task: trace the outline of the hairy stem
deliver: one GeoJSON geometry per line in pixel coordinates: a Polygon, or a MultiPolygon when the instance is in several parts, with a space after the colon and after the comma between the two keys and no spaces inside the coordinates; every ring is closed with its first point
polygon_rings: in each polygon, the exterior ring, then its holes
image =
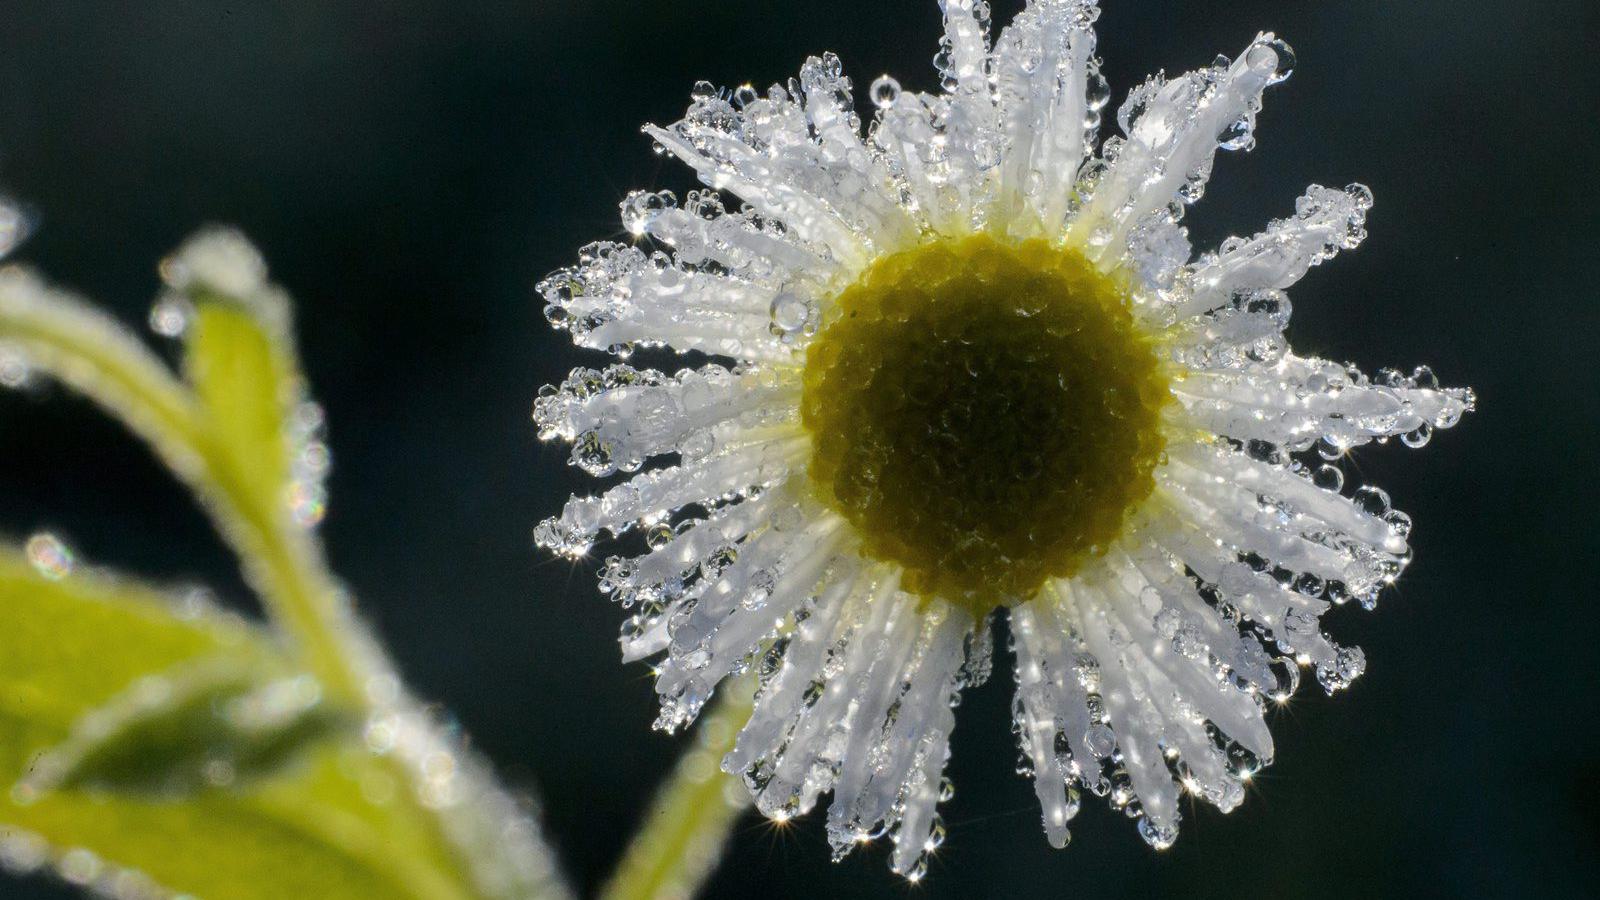
{"type": "Polygon", "coordinates": [[[602,900],[686,900],[694,895],[715,870],[734,825],[750,804],[743,786],[720,770],[721,759],[732,748],[740,727],[750,715],[754,685],[744,681],[727,686],[714,711],[699,724],[695,745],[685,752],[658,794],[611,881],[602,892],[602,900]]]}
{"type": "MultiPolygon", "coordinates": [[[[72,296],[44,287],[32,274],[0,269],[0,357],[15,353],[29,369],[43,370],[95,402],[151,446],[161,459],[200,499],[224,539],[235,551],[269,618],[285,635],[300,664],[319,680],[329,704],[367,713],[406,711],[415,704],[393,687],[392,666],[354,619],[314,537],[294,523],[276,490],[260,490],[249,467],[217,435],[203,405],[155,354],[109,317],[72,296]]],[[[462,838],[463,823],[451,825],[444,810],[426,807],[414,791],[404,791],[398,798],[461,854],[462,873],[432,872],[408,879],[419,895],[456,900],[493,895],[565,897],[569,893],[554,874],[552,856],[534,834],[462,838]],[[500,857],[509,852],[519,858],[509,863],[500,857]]],[[[402,783],[420,786],[420,767],[394,755],[383,757],[402,783]]],[[[421,862],[395,860],[397,870],[422,866],[421,862]]]]}
{"type": "Polygon", "coordinates": [[[0,340],[18,350],[30,366],[45,370],[101,406],[142,438],[203,501],[221,533],[239,555],[270,616],[282,626],[300,652],[303,662],[332,698],[350,705],[359,705],[363,674],[356,670],[359,655],[348,652],[339,636],[344,632],[335,587],[316,550],[303,533],[292,533],[282,513],[253,501],[240,468],[212,438],[203,415],[187,389],[151,351],[103,314],[75,299],[28,284],[32,290],[6,290],[0,302],[0,340]]]}

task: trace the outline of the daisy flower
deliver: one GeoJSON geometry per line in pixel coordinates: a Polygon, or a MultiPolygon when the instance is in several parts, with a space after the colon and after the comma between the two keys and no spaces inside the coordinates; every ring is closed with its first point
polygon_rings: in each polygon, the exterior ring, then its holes
{"type": "Polygon", "coordinates": [[[991,42],[987,3],[944,0],[938,93],[910,92],[886,76],[871,82],[866,128],[836,56],[809,58],[796,78],[763,91],[698,84],[682,121],[645,129],[661,150],[689,164],[708,191],[632,193],[621,206],[631,242],[596,242],[539,286],[549,320],[581,345],[626,358],[637,347],[692,353],[699,365],[672,373],[620,364],[581,370],[540,394],[535,415],[542,437],[573,442],[572,463],[595,477],[637,472],[599,495],[573,499],[535,534],[543,548],[581,558],[598,539],[638,536],[634,553],[606,559],[599,585],[632,612],[620,639],[626,660],[654,659],[662,730],[684,727],[730,677],[754,671],[755,707],[722,767],[743,779],[763,814],[780,819],[804,813],[831,791],[827,830],[837,854],[887,833],[895,871],[919,878],[944,834],[937,812],[959,691],[989,676],[996,614],[1007,616],[1016,680],[1014,726],[1052,845],[1063,846],[1082,791],[1109,798],[1156,848],[1176,839],[1183,791],[1230,811],[1251,775],[1274,756],[1264,713],[1295,690],[1303,666],[1331,693],[1363,672],[1363,654],[1322,634],[1321,615],[1352,598],[1367,607],[1407,564],[1410,522],[1377,487],[1344,494],[1336,459],[1354,446],[1395,437],[1414,447],[1473,408],[1470,390],[1440,388],[1427,368],[1368,377],[1351,366],[1293,354],[1283,336],[1291,307],[1283,292],[1315,265],[1359,244],[1372,198],[1366,187],[1312,188],[1261,233],[1195,256],[1180,219],[1205,188],[1216,152],[1249,150],[1265,90],[1287,77],[1295,59],[1285,42],[1263,33],[1235,59],[1136,87],[1116,114],[1119,135],[1095,142],[1109,90],[1098,69],[1092,0],[1035,0],[991,42]]]}

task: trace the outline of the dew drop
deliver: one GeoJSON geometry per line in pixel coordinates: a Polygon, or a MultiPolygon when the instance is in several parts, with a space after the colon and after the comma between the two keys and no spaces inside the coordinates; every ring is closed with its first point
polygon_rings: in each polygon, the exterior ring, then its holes
{"type": "Polygon", "coordinates": [[[85,886],[93,882],[101,873],[103,865],[99,857],[91,851],[83,848],[75,848],[65,852],[59,862],[57,868],[62,878],[72,885],[85,886]]]}
{"type": "Polygon", "coordinates": [[[665,547],[672,539],[674,533],[671,527],[664,523],[658,523],[650,528],[646,533],[646,543],[653,550],[665,547]]]}
{"type": "Polygon", "coordinates": [[[194,314],[193,306],[185,296],[175,293],[163,294],[151,308],[148,319],[149,326],[154,333],[167,338],[177,338],[183,335],[189,326],[194,314]]]}
{"type": "Polygon", "coordinates": [[[1358,488],[1352,497],[1359,508],[1370,515],[1381,517],[1388,513],[1391,507],[1391,501],[1389,496],[1383,489],[1370,485],[1358,488]]]}
{"type": "Polygon", "coordinates": [[[27,359],[20,350],[10,345],[0,344],[0,387],[15,389],[27,386],[30,378],[31,370],[27,359]]]}
{"type": "Polygon", "coordinates": [[[810,318],[811,306],[805,299],[790,291],[785,291],[776,295],[770,304],[769,311],[774,332],[782,334],[792,333],[803,328],[810,318]]]}
{"type": "Polygon", "coordinates": [[[49,580],[58,581],[70,575],[76,562],[74,553],[56,536],[46,531],[30,537],[25,545],[25,554],[30,564],[38,574],[49,580]]]}
{"type": "Polygon", "coordinates": [[[1171,825],[1158,825],[1152,822],[1148,816],[1141,816],[1138,820],[1137,827],[1142,838],[1153,848],[1157,850],[1164,850],[1170,848],[1174,843],[1178,835],[1178,827],[1171,825]]]}
{"type": "Polygon", "coordinates": [[[1108,103],[1112,93],[1109,82],[1099,71],[1091,71],[1087,81],[1085,98],[1087,109],[1094,111],[1102,110],[1108,103]]]}
{"type": "Polygon", "coordinates": [[[874,80],[870,87],[869,95],[874,105],[881,109],[886,109],[894,105],[903,90],[897,80],[887,75],[883,75],[874,80]]]}
{"type": "Polygon", "coordinates": [[[1096,756],[1102,758],[1107,758],[1114,752],[1116,744],[1115,735],[1111,728],[1103,724],[1091,726],[1086,732],[1084,738],[1087,749],[1096,756]]]}
{"type": "Polygon", "coordinates": [[[8,256],[31,235],[34,225],[32,217],[26,214],[18,205],[6,198],[0,197],[0,258],[8,256]]]}
{"type": "Polygon", "coordinates": [[[1340,491],[1344,483],[1344,475],[1342,470],[1333,465],[1323,465],[1316,469],[1313,476],[1313,482],[1322,489],[1334,492],[1340,491]]]}
{"type": "Polygon", "coordinates": [[[1433,431],[1433,426],[1427,423],[1423,423],[1415,429],[1402,435],[1401,440],[1405,446],[1415,449],[1421,448],[1428,444],[1432,437],[1433,431]]]}

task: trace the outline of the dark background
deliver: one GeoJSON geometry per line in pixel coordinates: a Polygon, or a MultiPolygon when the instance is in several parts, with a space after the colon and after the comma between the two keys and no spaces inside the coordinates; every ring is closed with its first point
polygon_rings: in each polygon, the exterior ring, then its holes
{"type": "MultiPolygon", "coordinates": [[[[586,481],[537,440],[528,414],[538,386],[596,359],[546,329],[530,286],[588,241],[618,233],[616,204],[631,187],[690,187],[688,172],[653,155],[638,125],[676,119],[695,79],[764,85],[791,76],[808,53],[837,50],[862,88],[882,71],[929,90],[939,25],[934,0],[450,2],[7,2],[0,3],[0,187],[32,205],[42,228],[19,256],[139,324],[156,289],[154,262],[203,222],[235,222],[257,241],[296,300],[304,363],[331,419],[333,509],[324,529],[333,561],[421,694],[446,702],[513,783],[538,787],[564,865],[586,892],[600,884],[682,742],[649,731],[654,703],[644,667],[617,661],[619,611],[597,596],[591,570],[540,558],[529,529],[586,481]]],[[[1306,183],[1368,182],[1378,197],[1368,245],[1309,276],[1294,292],[1296,349],[1376,366],[1432,363],[1446,383],[1475,386],[1482,409],[1419,453],[1394,445],[1359,451],[1350,477],[1382,484],[1416,520],[1416,564],[1373,614],[1342,608],[1330,623],[1336,636],[1366,648],[1370,674],[1332,702],[1310,685],[1274,725],[1280,753],[1239,812],[1190,814],[1177,847],[1157,855],[1099,801],[1086,801],[1067,851],[1047,849],[1029,784],[1012,773],[1009,661],[962,706],[951,771],[950,837],[927,883],[914,889],[887,873],[882,847],[830,865],[817,815],[788,830],[747,819],[709,892],[713,897],[1354,896],[1575,896],[1595,891],[1600,834],[1600,711],[1595,670],[1597,291],[1600,6],[1595,0],[1282,2],[1108,1],[1099,43],[1116,95],[1158,68],[1181,71],[1243,48],[1259,28],[1279,31],[1300,53],[1296,77],[1270,93],[1255,153],[1222,155],[1209,194],[1188,219],[1200,247],[1286,214],[1306,183]]],[[[201,579],[248,604],[232,562],[185,495],[136,442],[82,401],[52,390],[0,397],[0,527],[16,538],[48,525],[92,559],[167,580],[201,579]]],[[[1,896],[61,897],[61,887],[0,881],[1,896]]],[[[1019,2],[999,2],[995,20],[1008,21],[1019,2]]]]}

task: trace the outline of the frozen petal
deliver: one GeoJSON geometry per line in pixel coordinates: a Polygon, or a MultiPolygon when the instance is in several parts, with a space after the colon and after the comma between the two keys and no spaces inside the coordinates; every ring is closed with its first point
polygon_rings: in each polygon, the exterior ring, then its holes
{"type": "Polygon", "coordinates": [[[1078,169],[1092,149],[1093,136],[1108,92],[1094,61],[1095,38],[1092,26],[1100,12],[1094,0],[1034,0],[1001,34],[993,54],[996,91],[1007,148],[1003,174],[1002,215],[1015,235],[1056,237],[1064,227],[1076,185],[1078,169]]]}
{"type": "Polygon", "coordinates": [[[1126,255],[1128,235],[1149,215],[1168,215],[1169,205],[1197,200],[1209,176],[1217,148],[1240,149],[1249,145],[1264,89],[1277,78],[1286,49],[1269,34],[1263,34],[1232,64],[1220,59],[1218,64],[1167,82],[1158,77],[1133,92],[1118,115],[1127,139],[1109,146],[1105,171],[1095,178],[1092,196],[1072,224],[1072,235],[1084,244],[1102,265],[1113,266],[1126,255]]]}
{"type": "Polygon", "coordinates": [[[1295,216],[1270,223],[1266,230],[1248,239],[1229,239],[1215,254],[1208,254],[1191,267],[1189,294],[1176,311],[1178,315],[1189,315],[1220,307],[1240,292],[1288,288],[1301,279],[1311,267],[1326,261],[1342,250],[1355,249],[1366,237],[1365,222],[1372,203],[1372,194],[1364,185],[1354,184],[1342,191],[1314,185],[1297,201],[1295,216]]]}

